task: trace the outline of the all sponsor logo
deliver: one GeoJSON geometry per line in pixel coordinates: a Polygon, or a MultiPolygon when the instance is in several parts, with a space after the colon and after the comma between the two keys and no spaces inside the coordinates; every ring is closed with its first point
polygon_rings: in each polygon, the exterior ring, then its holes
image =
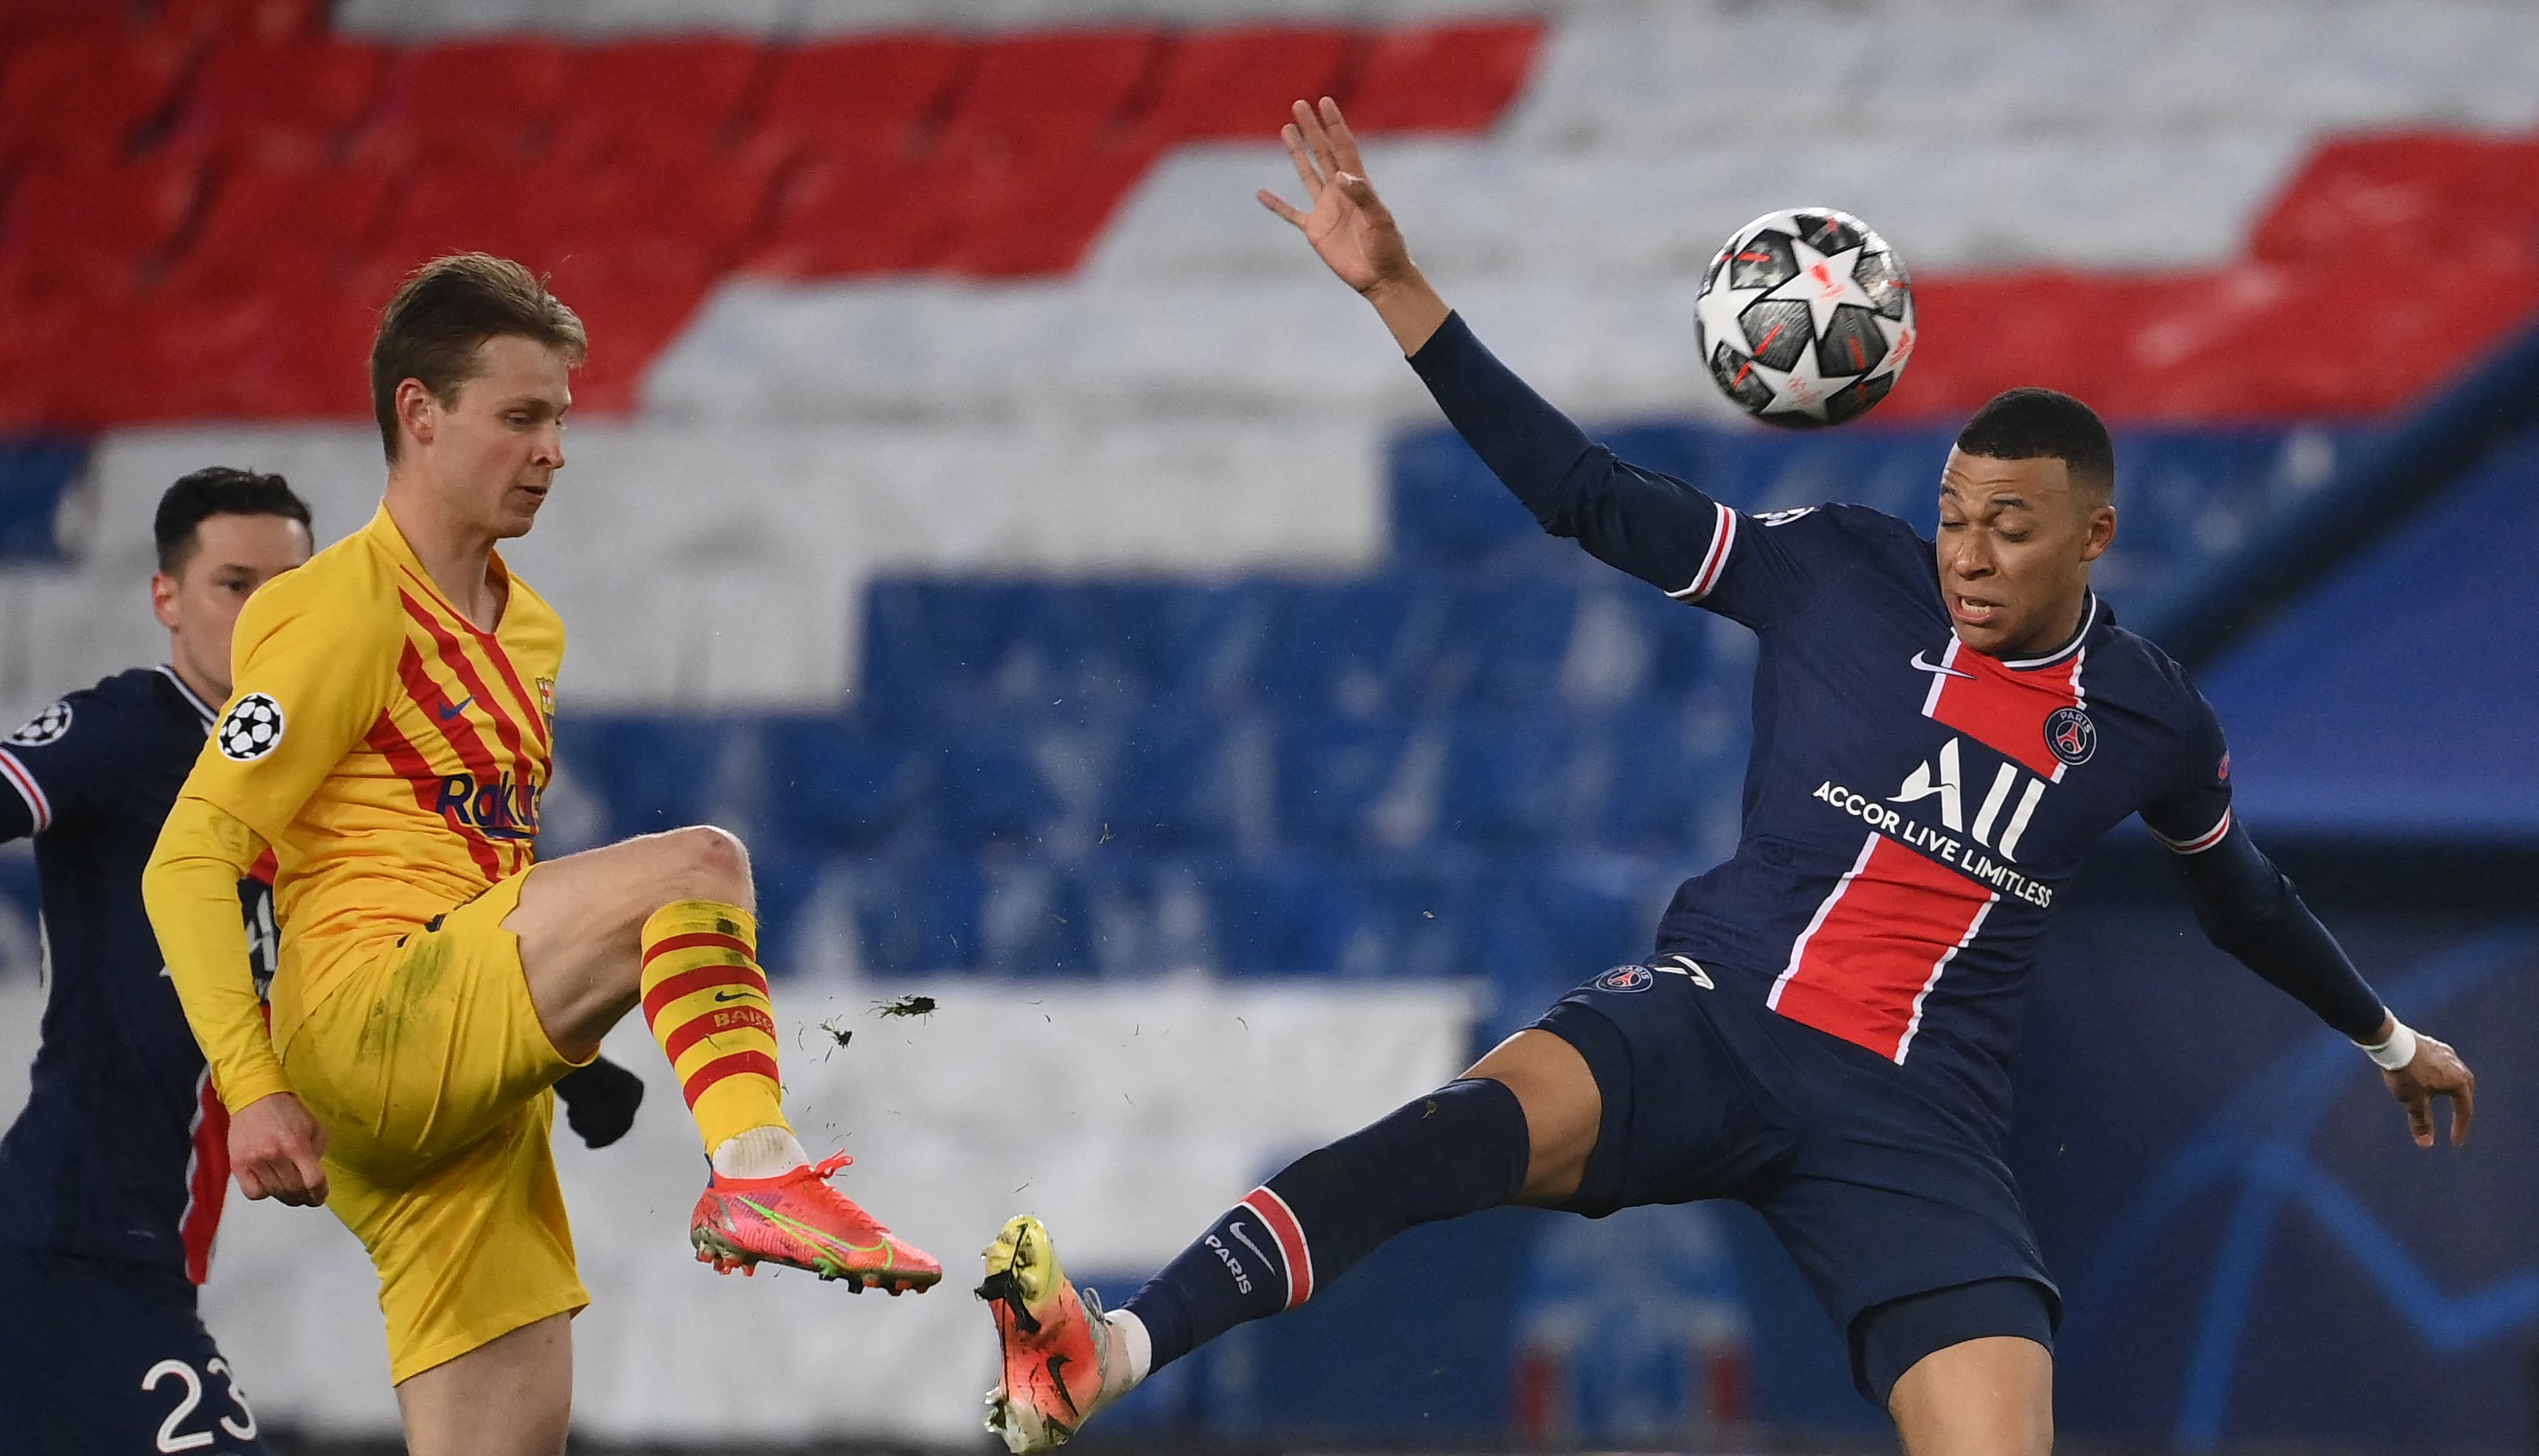
{"type": "Polygon", "coordinates": [[[2018,869],[2018,849],[2049,787],[2047,780],[2023,773],[2018,764],[1999,764],[1990,780],[1969,783],[1964,771],[1962,740],[1953,736],[1934,758],[1918,765],[1894,794],[1883,799],[1826,780],[1810,797],[1868,824],[1872,829],[1997,890],[2040,907],[2050,907],[2054,890],[2018,869]],[[1913,805],[1927,800],[1936,801],[1916,814],[1937,813],[1939,824],[1900,813],[1892,805],[1913,805]]]}
{"type": "Polygon", "coordinates": [[[2080,707],[2066,706],[2057,709],[2046,718],[2044,728],[2048,748],[2065,765],[2078,766],[2087,762],[2094,752],[2096,732],[2093,721],[2080,707]]]}

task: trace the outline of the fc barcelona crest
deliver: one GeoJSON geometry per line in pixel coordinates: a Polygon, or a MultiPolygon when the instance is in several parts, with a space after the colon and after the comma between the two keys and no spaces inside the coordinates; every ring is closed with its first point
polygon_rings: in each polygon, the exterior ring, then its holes
{"type": "Polygon", "coordinates": [[[556,714],[555,688],[554,679],[547,677],[538,677],[535,681],[539,710],[548,727],[552,729],[556,714]]]}

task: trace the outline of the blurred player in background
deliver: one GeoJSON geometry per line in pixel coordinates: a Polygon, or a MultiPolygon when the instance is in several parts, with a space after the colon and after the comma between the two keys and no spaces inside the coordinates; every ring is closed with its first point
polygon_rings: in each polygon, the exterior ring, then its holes
{"type": "Polygon", "coordinates": [[[408,1448],[422,1456],[561,1452],[571,1417],[571,1315],[586,1305],[548,1143],[552,1084],[594,1059],[605,1032],[640,1004],[677,1073],[712,1165],[690,1228],[698,1256],[727,1271],[767,1260],[896,1292],[931,1285],[940,1270],[829,1186],[845,1155],[812,1166],[784,1116],[767,978],[757,965],[750,871],[740,842],[717,828],[683,828],[538,865],[533,855],[540,795],[549,777],[562,623],[494,549],[530,528],[561,467],[570,375],[586,347],[581,320],[517,263],[468,253],[426,264],[388,304],[372,356],[373,400],[389,466],[382,507],[370,523],[255,597],[239,620],[232,695],[180,795],[144,879],[150,917],[232,1119],[231,1161],[247,1196],[329,1204],[373,1255],[408,1448]],[[269,1030],[240,970],[247,956],[231,882],[271,849],[282,931],[269,1030]]]}
{"type": "Polygon", "coordinates": [[[1624,1207],[1730,1197],[1754,1206],[1792,1254],[1848,1342],[1856,1386],[1889,1413],[1913,1454],[2043,1452],[2052,1445],[2051,1342],[2060,1307],[2002,1155],[2020,994],[2055,896],[2092,843],[2136,812],[2172,853],[2210,937],[2369,1052],[2423,1145],[2435,1144],[2434,1099],[2452,1099],[2454,1144],[2469,1131],[2474,1081],[2452,1049],[2398,1022],[2231,816],[2229,756],[2212,710],[2161,650],[2117,627],[2088,577],[2114,534],[2112,445],[2094,414],[2068,395],[2014,389],[1977,412],[1943,465],[1937,541],[1895,519],[1851,505],[1746,517],[1684,483],[1618,462],[1497,362],[1424,281],[1369,180],[1338,106],[1327,99],[1284,131],[1309,208],[1261,194],[1378,313],[1456,428],[1546,528],[1681,599],[1744,623],[1761,638],[1742,840],[1731,860],[1679,889],[1650,962],[1603,973],[1444,1088],[1294,1163],[1248,1196],[1115,1313],[1069,1285],[1038,1219],[1016,1217],[988,1251],[986,1283],[1004,1355],[988,1421],[1016,1452],[1050,1448],[1149,1372],[1240,1323],[1293,1307],[1404,1228],[1515,1201],[1600,1216],[1624,1207]]]}
{"type": "MultiPolygon", "coordinates": [[[[50,987],[28,1104],[0,1145],[0,1310],[80,1311],[74,1319],[0,1318],[0,1426],[45,1452],[142,1453],[168,1449],[161,1430],[209,1453],[263,1452],[252,1414],[195,1308],[227,1192],[227,1117],[171,985],[141,903],[142,867],[229,690],[231,633],[250,592],[310,556],[309,511],[279,476],[214,468],[184,476],[162,497],[155,519],[159,570],[150,583],[154,610],[171,637],[167,664],[124,671],[52,704],[0,744],[0,840],[35,835],[50,987]]],[[[252,996],[271,978],[276,940],[268,863],[234,877],[227,909],[250,952],[234,973],[252,996]]]]}

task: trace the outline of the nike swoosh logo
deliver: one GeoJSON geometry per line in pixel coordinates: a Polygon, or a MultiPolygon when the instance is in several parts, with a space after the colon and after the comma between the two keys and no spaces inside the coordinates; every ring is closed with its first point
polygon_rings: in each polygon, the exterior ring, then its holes
{"type": "Polygon", "coordinates": [[[1062,1377],[1063,1367],[1071,1361],[1071,1357],[1062,1353],[1049,1355],[1044,1362],[1044,1367],[1060,1397],[1067,1403],[1069,1414],[1081,1418],[1081,1413],[1062,1377]]]}
{"type": "Polygon", "coordinates": [[[461,714],[474,700],[475,695],[471,693],[468,697],[454,704],[449,703],[445,699],[444,705],[437,710],[439,721],[446,723],[451,721],[461,714]]]}
{"type": "Polygon", "coordinates": [[[1917,652],[1909,664],[1922,671],[1973,680],[1974,674],[1929,661],[1923,652],[1917,652]]]}
{"type": "Polygon", "coordinates": [[[1272,1261],[1244,1233],[1242,1224],[1239,1220],[1229,1223],[1228,1232],[1241,1243],[1266,1265],[1271,1265],[1272,1261]]]}
{"type": "Polygon", "coordinates": [[[718,991],[713,998],[714,1002],[721,1003],[744,999],[757,999],[756,993],[745,991],[718,991]]]}

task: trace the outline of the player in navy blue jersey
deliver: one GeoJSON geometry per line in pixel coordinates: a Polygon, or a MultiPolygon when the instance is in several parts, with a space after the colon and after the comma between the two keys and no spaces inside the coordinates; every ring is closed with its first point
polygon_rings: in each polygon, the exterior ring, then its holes
{"type": "Polygon", "coordinates": [[[1731,1197],[1759,1211],[1848,1340],[1856,1385],[1890,1414],[1914,1454],[2042,1452],[2051,1446],[2051,1341],[2060,1306],[2001,1154],[2020,997],[2054,902],[2091,844],[2136,813],[2172,853],[2210,937],[2367,1050],[2428,1147],[2436,1097],[2452,1100],[2454,1144],[2468,1133],[2474,1081],[2450,1047],[2398,1023],[2230,814],[2230,760],[2213,712],[2165,654],[2120,627],[2088,579],[2115,532],[2112,445],[2087,406],[2050,390],[2011,390],[1977,412],[1940,468],[1938,539],[1881,513],[1844,504],[1749,517],[1684,483],[1617,461],[1497,362],[1420,276],[1331,101],[1284,132],[1310,209],[1262,194],[1378,312],[1453,425],[1546,528],[1679,599],[1747,625],[1760,639],[1742,833],[1734,856],[1678,890],[1648,961],[1600,974],[1447,1086],[1293,1163],[1245,1199],[1108,1317],[1067,1283],[1038,1220],[1014,1218],[989,1252],[987,1284],[1005,1356],[988,1421],[1017,1452],[1053,1446],[1149,1371],[1240,1322],[1293,1307],[1403,1228],[1514,1201],[1600,1216],[1624,1207],[1731,1197]]]}
{"type": "MultiPolygon", "coordinates": [[[[162,497],[155,521],[160,569],[150,582],[154,611],[170,633],[170,662],[120,673],[55,702],[0,743],[0,841],[34,835],[50,989],[27,1106],[0,1144],[0,1449],[111,1456],[179,1450],[219,1455],[265,1450],[234,1374],[196,1314],[195,1289],[205,1279],[229,1177],[228,1120],[164,967],[141,898],[141,871],[231,684],[231,629],[250,592],[310,555],[309,512],[279,476],[217,468],[188,474],[162,497]]],[[[632,1074],[607,1066],[573,1108],[574,1126],[596,1145],[623,1134],[642,1086],[632,1074]]],[[[268,864],[239,886],[259,993],[272,974],[277,941],[268,864]]]]}

